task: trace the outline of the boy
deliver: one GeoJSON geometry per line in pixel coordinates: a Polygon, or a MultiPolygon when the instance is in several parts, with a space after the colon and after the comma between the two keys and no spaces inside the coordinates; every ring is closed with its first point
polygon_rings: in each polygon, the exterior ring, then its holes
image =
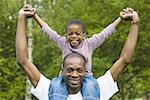
{"type": "MultiPolygon", "coordinates": [[[[97,34],[95,34],[90,38],[86,38],[86,30],[85,26],[80,20],[76,19],[71,20],[67,25],[66,30],[66,34],[65,36],[61,36],[57,34],[57,32],[53,30],[40,18],[36,12],[35,12],[33,16],[34,18],[41,28],[41,29],[50,39],[56,43],[56,44],[62,51],[62,60],[63,60],[65,56],[71,53],[75,52],[79,53],[85,57],[86,61],[85,67],[86,69],[86,74],[91,75],[93,75],[92,70],[92,57],[93,51],[101,45],[108,37],[109,36],[117,30],[115,29],[122,20],[122,17],[118,17],[114,22],[109,25],[101,32],[97,34]]],[[[26,5],[24,8],[25,11],[32,10],[32,9],[36,10],[30,5],[26,5]]],[[[131,11],[134,9],[128,8],[127,7],[126,12],[131,11]]]]}

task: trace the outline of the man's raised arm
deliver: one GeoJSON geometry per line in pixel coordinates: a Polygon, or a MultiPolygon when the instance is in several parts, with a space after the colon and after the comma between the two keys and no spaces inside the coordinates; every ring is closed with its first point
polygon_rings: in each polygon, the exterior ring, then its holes
{"type": "Polygon", "coordinates": [[[40,73],[39,71],[32,62],[29,61],[27,53],[28,52],[27,47],[27,41],[25,32],[26,26],[26,17],[28,17],[34,14],[34,12],[26,11],[23,10],[23,8],[19,11],[18,22],[17,26],[16,41],[16,52],[17,62],[19,65],[24,71],[26,75],[27,75],[31,82],[34,87],[36,87],[40,78],[40,73]]]}
{"type": "Polygon", "coordinates": [[[124,15],[121,16],[126,17],[127,17],[127,16],[131,18],[132,22],[131,23],[131,27],[129,32],[128,37],[126,41],[122,51],[119,59],[114,63],[110,69],[111,74],[114,80],[118,79],[117,78],[123,70],[130,62],[134,51],[136,46],[138,35],[138,26],[139,18],[138,14],[134,11],[130,13],[125,15],[125,12],[120,13],[124,15]]]}

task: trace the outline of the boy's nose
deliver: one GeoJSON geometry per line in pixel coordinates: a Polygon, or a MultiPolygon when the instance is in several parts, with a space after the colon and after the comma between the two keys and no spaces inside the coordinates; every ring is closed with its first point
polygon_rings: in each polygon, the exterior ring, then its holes
{"type": "Polygon", "coordinates": [[[77,35],[77,33],[75,31],[72,35],[72,37],[76,37],[77,35]]]}
{"type": "Polygon", "coordinates": [[[76,37],[76,34],[74,33],[73,32],[72,37],[76,37]]]}

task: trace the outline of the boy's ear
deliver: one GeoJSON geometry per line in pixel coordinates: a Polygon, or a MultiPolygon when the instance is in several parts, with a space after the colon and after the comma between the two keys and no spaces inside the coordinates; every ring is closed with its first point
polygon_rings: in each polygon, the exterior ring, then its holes
{"type": "Polygon", "coordinates": [[[65,33],[65,37],[67,37],[67,33],[65,33]]]}
{"type": "Polygon", "coordinates": [[[66,40],[68,37],[67,33],[66,32],[65,34],[66,40]]]}
{"type": "Polygon", "coordinates": [[[86,37],[86,32],[84,32],[83,35],[83,39],[87,38],[86,37]]]}

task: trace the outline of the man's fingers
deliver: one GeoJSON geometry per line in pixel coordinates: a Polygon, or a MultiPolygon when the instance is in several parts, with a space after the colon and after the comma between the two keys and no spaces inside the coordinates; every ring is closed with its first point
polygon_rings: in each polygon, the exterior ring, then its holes
{"type": "Polygon", "coordinates": [[[132,15],[133,17],[133,13],[129,13],[121,11],[120,13],[120,17],[124,19],[124,20],[128,20],[131,19],[132,15]]]}
{"type": "Polygon", "coordinates": [[[36,10],[36,8],[23,8],[24,12],[25,11],[35,12],[36,10]]]}
{"type": "Polygon", "coordinates": [[[25,11],[30,11],[32,9],[32,5],[28,4],[26,6],[25,4],[23,8],[24,10],[25,11]]]}
{"type": "Polygon", "coordinates": [[[133,9],[129,7],[126,8],[122,10],[124,13],[133,13],[134,9],[133,9]]]}
{"type": "Polygon", "coordinates": [[[28,4],[24,5],[24,8],[32,8],[32,5],[31,4],[28,4]]]}

